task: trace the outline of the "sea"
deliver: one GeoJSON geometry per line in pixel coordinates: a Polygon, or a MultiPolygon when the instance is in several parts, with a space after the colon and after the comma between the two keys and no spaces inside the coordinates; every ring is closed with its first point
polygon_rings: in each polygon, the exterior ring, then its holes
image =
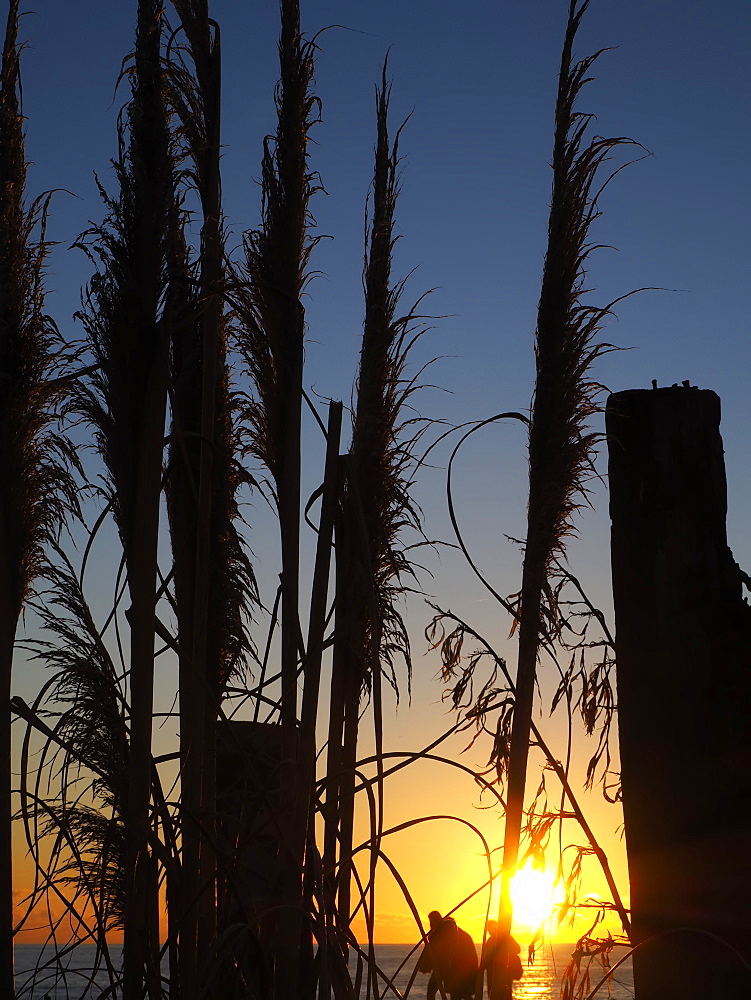
{"type": "MultiPolygon", "coordinates": [[[[16,993],[18,1000],[120,1000],[120,991],[111,992],[106,972],[100,969],[92,981],[91,972],[96,949],[90,945],[80,945],[57,964],[52,953],[34,945],[17,945],[15,951],[16,975],[16,993]]],[[[394,998],[425,1000],[428,976],[414,971],[420,952],[407,945],[376,945],[376,955],[380,972],[376,994],[364,982],[360,991],[360,1000],[390,1000],[394,998]]],[[[513,1000],[558,1000],[561,996],[562,978],[568,964],[573,945],[555,944],[537,951],[533,965],[524,964],[524,976],[514,984],[513,1000]]],[[[631,961],[626,959],[607,977],[599,960],[595,958],[589,969],[589,979],[582,991],[573,993],[574,997],[618,1000],[633,1000],[634,995],[631,961]]],[[[112,962],[119,963],[121,956],[118,948],[111,948],[112,962]]],[[[611,966],[615,966],[619,956],[615,951],[611,956],[611,966]]]]}

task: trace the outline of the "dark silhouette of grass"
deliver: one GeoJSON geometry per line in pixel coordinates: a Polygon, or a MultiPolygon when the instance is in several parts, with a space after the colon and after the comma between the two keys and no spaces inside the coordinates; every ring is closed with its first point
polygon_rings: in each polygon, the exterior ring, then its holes
{"type": "Polygon", "coordinates": [[[529,435],[529,499],[520,602],[518,665],[508,760],[508,805],[504,838],[504,872],[499,926],[501,935],[511,932],[510,882],[516,870],[524,804],[530,728],[538,653],[543,636],[555,627],[556,608],[543,605],[553,597],[549,582],[553,560],[564,551],[566,536],[573,531],[572,516],[580,504],[591,469],[591,455],[596,436],[587,428],[588,418],[596,411],[598,386],[590,373],[593,364],[609,346],[595,341],[599,329],[611,306],[597,307],[584,302],[585,265],[594,247],[590,240],[590,228],[599,213],[597,184],[600,170],[614,150],[632,141],[621,137],[585,139],[592,117],[577,110],[577,99],[600,52],[574,62],[573,43],[589,2],[571,1],[560,69],[553,153],[553,187],[536,334],[536,377],[529,435]]]}
{"type": "MultiPolygon", "coordinates": [[[[80,310],[90,364],[55,384],[89,425],[103,470],[105,510],[92,530],[78,572],[62,548],[51,546],[46,585],[38,587],[37,606],[46,635],[32,648],[55,671],[33,705],[13,706],[28,725],[23,749],[22,814],[38,873],[27,907],[49,906],[52,942],[74,925],[76,939],[94,941],[113,996],[198,1000],[240,994],[256,998],[376,995],[384,986],[374,947],[376,884],[385,875],[397,882],[423,941],[426,935],[408,881],[389,855],[390,838],[419,825],[446,821],[469,826],[481,839],[488,875],[466,898],[489,893],[500,872],[491,849],[474,825],[449,813],[420,817],[387,829],[383,815],[389,776],[424,759],[459,769],[506,813],[505,900],[522,838],[538,854],[562,816],[575,816],[589,841],[568,866],[566,908],[576,906],[576,880],[586,850],[598,855],[625,927],[628,919],[604,855],[572,790],[568,766],[555,761],[531,715],[537,656],[561,643],[565,616],[556,572],[588,476],[594,440],[586,425],[597,405],[589,368],[605,347],[594,342],[606,311],[582,303],[589,226],[598,214],[595,178],[610,152],[627,140],[584,138],[590,119],[574,108],[595,56],[574,63],[571,47],[587,3],[571,2],[556,113],[553,200],[537,331],[537,377],[531,422],[529,523],[520,604],[499,598],[520,631],[519,673],[513,682],[505,663],[468,623],[437,608],[433,634],[460,719],[450,730],[482,730],[497,712],[490,771],[483,774],[435,752],[446,736],[397,759],[383,745],[383,683],[410,690],[411,648],[400,601],[417,582],[410,540],[426,541],[412,490],[428,425],[410,409],[423,372],[410,370],[411,351],[424,330],[420,302],[402,311],[405,282],[392,276],[402,129],[390,136],[387,64],[376,92],[376,146],[363,275],[365,316],[348,452],[340,456],[341,403],[329,403],[327,424],[304,390],[304,291],[315,246],[309,204],[320,182],[309,164],[309,135],[320,109],[312,87],[316,44],[301,34],[299,2],[282,0],[277,125],[263,149],[261,225],[245,234],[241,266],[226,260],[220,186],[220,34],[205,0],[174,0],[178,31],[167,33],[160,6],[141,0],[112,194],[100,185],[106,218],[78,241],[97,266],[80,310]],[[267,487],[278,518],[282,578],[264,643],[255,639],[263,609],[240,523],[240,489],[267,487]],[[325,469],[304,515],[321,499],[314,570],[309,589],[300,578],[300,445],[305,403],[326,437],[325,469]],[[99,624],[87,605],[82,575],[101,525],[113,519],[123,553],[110,615],[99,624]],[[154,759],[152,748],[154,662],[162,651],[178,655],[178,687],[180,751],[154,759]],[[549,809],[544,784],[522,823],[530,735],[542,748],[562,788],[560,810],[549,809]],[[107,951],[107,930],[126,930],[123,979],[107,951]],[[201,238],[192,247],[186,222],[187,203],[200,205],[201,238]],[[330,717],[320,719],[327,651],[331,654],[330,717]],[[368,714],[376,752],[363,761],[359,744],[368,714]],[[355,810],[368,817],[368,837],[355,844],[355,810]],[[160,784],[171,762],[180,766],[172,790],[160,784]],[[368,942],[356,941],[351,922],[363,916],[368,942]],[[166,505],[171,549],[158,545],[166,505]],[[479,664],[491,663],[490,677],[473,690],[479,664]],[[253,717],[233,718],[232,697],[253,717]],[[160,906],[167,909],[166,941],[158,924],[160,906]],[[478,649],[464,660],[463,644],[471,637],[478,649]],[[239,772],[221,774],[220,756],[239,772]]],[[[33,480],[27,506],[42,513],[33,534],[27,588],[63,514],[76,509],[71,480],[58,460],[70,447],[48,433],[46,395],[29,426],[42,442],[42,479],[33,480]],[[33,508],[44,487],[47,507],[33,508]]],[[[608,684],[605,660],[601,672],[562,670],[557,701],[573,711],[578,676],[581,710],[590,729],[608,684]]],[[[41,313],[42,240],[32,256],[31,310],[42,332],[32,354],[46,373],[53,341],[41,313]]],[[[16,87],[14,33],[4,52],[3,99],[16,87]]],[[[27,234],[31,218],[13,201],[10,229],[27,234]]],[[[2,116],[18,170],[18,125],[2,116]]],[[[608,755],[601,741],[592,768],[608,755]]]]}
{"type": "Polygon", "coordinates": [[[111,197],[99,186],[108,215],[105,222],[84,234],[79,244],[99,267],[85,294],[80,315],[96,366],[87,386],[77,382],[76,405],[95,430],[96,443],[107,470],[106,491],[123,547],[130,597],[129,751],[125,849],[125,998],[132,1000],[141,995],[144,968],[149,969],[149,994],[155,997],[158,990],[158,904],[155,860],[147,849],[150,814],[155,615],[163,445],[168,381],[169,326],[172,318],[170,274],[178,244],[178,208],[175,195],[175,169],[169,133],[161,52],[161,5],[143,0],[138,5],[136,40],[131,77],[131,97],[120,130],[120,150],[115,169],[119,192],[111,197]]]}
{"type": "Polygon", "coordinates": [[[27,203],[25,145],[20,93],[19,6],[17,0],[10,0],[0,69],[0,461],[3,471],[0,481],[0,714],[0,994],[13,996],[13,896],[11,823],[12,818],[10,700],[13,653],[17,624],[34,580],[44,571],[46,546],[55,541],[65,519],[78,516],[78,500],[70,469],[79,463],[67,440],[54,432],[55,407],[60,401],[60,387],[54,379],[61,356],[62,343],[53,320],[45,314],[44,268],[47,249],[45,230],[49,196],[27,203]]]}

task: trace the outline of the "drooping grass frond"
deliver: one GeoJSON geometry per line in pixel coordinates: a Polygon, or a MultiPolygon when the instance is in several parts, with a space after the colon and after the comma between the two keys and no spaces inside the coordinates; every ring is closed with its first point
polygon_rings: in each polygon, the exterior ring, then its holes
{"type": "Polygon", "coordinates": [[[97,627],[72,567],[61,550],[57,548],[57,559],[45,572],[46,586],[39,594],[34,606],[43,630],[55,638],[34,640],[30,645],[38,659],[56,673],[50,697],[53,704],[68,707],[57,714],[56,734],[68,748],[66,768],[86,768],[95,775],[91,792],[105,803],[123,811],[128,740],[125,716],[125,701],[115,665],[97,627]]]}
{"type": "Polygon", "coordinates": [[[65,828],[66,836],[76,844],[76,854],[57,866],[54,875],[57,887],[68,885],[75,887],[78,896],[90,900],[94,911],[96,932],[102,935],[123,928],[125,923],[125,828],[119,814],[83,805],[66,807],[64,803],[41,829],[45,834],[57,834],[60,826],[65,828]]]}
{"type": "MultiPolygon", "coordinates": [[[[454,614],[431,604],[436,614],[425,634],[432,646],[440,649],[443,666],[443,679],[454,681],[459,674],[459,682],[446,692],[453,699],[471,685],[475,668],[481,658],[489,659],[493,666],[493,673],[456,727],[461,730],[476,726],[478,735],[482,729],[494,736],[489,764],[492,784],[501,787],[508,767],[511,742],[511,724],[516,694],[515,685],[505,660],[482,635],[454,614]],[[469,654],[464,651],[464,643],[471,639],[476,645],[469,654]],[[490,714],[496,712],[495,733],[490,729],[490,714]],[[446,625],[452,626],[450,633],[446,625]]],[[[566,802],[588,842],[590,852],[596,856],[612,895],[612,908],[617,912],[627,935],[630,925],[627,911],[624,906],[606,854],[600,846],[571,785],[568,768],[548,746],[538,726],[530,720],[531,734],[547,760],[547,767],[554,772],[562,787],[561,813],[566,802]]]]}
{"type": "MultiPolygon", "coordinates": [[[[32,606],[39,619],[43,635],[27,640],[26,648],[53,673],[31,709],[19,699],[16,708],[29,725],[21,758],[22,777],[21,800],[28,845],[43,877],[32,895],[40,907],[45,893],[54,908],[64,885],[73,887],[72,900],[79,900],[95,921],[97,945],[103,946],[106,931],[123,925],[125,894],[125,812],[127,796],[128,739],[124,697],[110,653],[93,619],[74,569],[59,547],[45,573],[45,585],[38,587],[32,606]],[[27,747],[31,728],[40,731],[45,739],[40,753],[31,758],[27,747]],[[40,792],[44,778],[58,790],[52,799],[45,801],[40,792]],[[47,862],[40,859],[47,852],[47,862]]],[[[71,927],[76,934],[84,927],[71,927]]]]}

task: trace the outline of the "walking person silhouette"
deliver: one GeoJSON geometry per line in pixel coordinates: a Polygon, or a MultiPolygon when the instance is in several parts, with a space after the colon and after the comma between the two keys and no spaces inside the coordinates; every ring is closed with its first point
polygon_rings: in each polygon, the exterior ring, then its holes
{"type": "Polygon", "coordinates": [[[488,997],[492,1000],[511,1000],[513,982],[521,978],[524,973],[519,955],[521,947],[510,934],[504,941],[499,935],[497,920],[487,920],[488,936],[483,946],[480,966],[487,979],[487,987],[488,997]]]}
{"type": "Polygon", "coordinates": [[[427,989],[427,1000],[435,1000],[440,988],[452,1000],[473,1000],[478,972],[478,963],[475,945],[468,933],[458,927],[452,916],[444,917],[435,909],[428,914],[430,929],[418,966],[420,972],[431,973],[427,989]]]}

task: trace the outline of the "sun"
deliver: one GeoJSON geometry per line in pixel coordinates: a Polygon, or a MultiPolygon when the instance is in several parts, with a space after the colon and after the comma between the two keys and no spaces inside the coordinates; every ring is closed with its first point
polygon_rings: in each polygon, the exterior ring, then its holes
{"type": "Polygon", "coordinates": [[[513,877],[511,888],[514,923],[534,931],[552,916],[554,907],[562,898],[561,887],[556,887],[553,874],[544,870],[534,868],[530,861],[513,877]]]}

